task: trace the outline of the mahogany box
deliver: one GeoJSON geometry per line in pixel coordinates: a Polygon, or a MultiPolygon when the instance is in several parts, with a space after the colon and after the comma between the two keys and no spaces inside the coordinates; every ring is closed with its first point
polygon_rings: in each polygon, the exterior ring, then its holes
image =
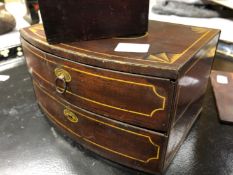
{"type": "Polygon", "coordinates": [[[44,0],[39,0],[39,4],[42,18],[44,26],[46,36],[49,43],[56,43],[76,41],[83,40],[90,40],[104,38],[109,38],[118,36],[135,35],[141,35],[147,32],[148,28],[148,20],[149,0],[126,0],[122,1],[116,0],[67,0],[69,1],[61,0],[52,0],[48,1],[44,0]]]}
{"type": "Polygon", "coordinates": [[[180,25],[160,22],[150,21],[148,33],[141,37],[104,39],[96,41],[90,41],[76,42],[68,44],[62,43],[51,46],[46,40],[42,25],[35,25],[21,30],[21,39],[24,52],[29,71],[32,76],[36,97],[39,105],[49,120],[59,129],[79,143],[96,153],[106,158],[132,168],[151,173],[163,172],[168,166],[178,150],[201,111],[202,105],[219,36],[219,30],[180,25]],[[120,42],[134,47],[122,47],[124,51],[115,51],[120,42]],[[149,50],[141,49],[147,44],[149,50]]]}

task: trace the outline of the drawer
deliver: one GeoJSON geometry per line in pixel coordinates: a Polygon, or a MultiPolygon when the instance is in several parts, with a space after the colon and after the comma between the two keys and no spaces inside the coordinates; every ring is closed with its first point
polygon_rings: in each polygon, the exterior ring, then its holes
{"type": "Polygon", "coordinates": [[[24,51],[28,66],[34,78],[38,80],[42,85],[48,89],[51,94],[55,94],[76,106],[103,116],[138,126],[158,131],[167,131],[169,123],[170,106],[172,106],[174,86],[170,80],[144,76],[114,71],[89,66],[67,60],[41,51],[22,40],[24,51]]]}
{"type": "Polygon", "coordinates": [[[39,105],[49,119],[57,126],[78,142],[93,151],[109,159],[133,168],[149,172],[153,172],[161,170],[164,157],[165,146],[167,138],[165,135],[155,132],[143,129],[109,119],[80,109],[66,102],[58,96],[54,96],[52,95],[38,83],[35,80],[33,83],[35,92],[39,105]]]}

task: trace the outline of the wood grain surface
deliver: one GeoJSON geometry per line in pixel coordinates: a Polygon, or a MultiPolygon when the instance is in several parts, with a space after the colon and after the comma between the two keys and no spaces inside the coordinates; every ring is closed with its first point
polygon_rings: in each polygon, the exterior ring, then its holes
{"type": "Polygon", "coordinates": [[[63,99],[52,95],[43,88],[34,80],[34,89],[40,106],[44,112],[53,123],[67,132],[73,137],[87,147],[89,147],[96,152],[103,156],[132,167],[151,172],[160,170],[162,166],[162,161],[165,149],[166,136],[162,134],[145,130],[101,117],[81,110],[70,104],[65,102],[63,99]],[[77,119],[75,120],[71,120],[71,115],[77,119]],[[121,141],[118,140],[122,137],[121,141]]]}
{"type": "Polygon", "coordinates": [[[42,18],[45,29],[46,36],[49,43],[61,43],[75,41],[86,40],[90,40],[104,38],[110,38],[118,36],[139,35],[146,34],[148,26],[149,0],[126,0],[122,1],[108,0],[71,0],[67,1],[59,0],[49,1],[39,0],[39,4],[42,18]]]}
{"type": "Polygon", "coordinates": [[[177,79],[181,71],[186,71],[195,61],[194,55],[198,52],[209,42],[214,38],[219,35],[219,30],[195,27],[154,21],[150,21],[149,26],[148,33],[141,37],[116,38],[97,40],[79,42],[55,44],[51,45],[46,40],[43,26],[40,24],[27,28],[21,30],[21,36],[27,41],[38,48],[44,51],[63,58],[68,59],[73,61],[107,69],[116,70],[128,73],[133,73],[143,75],[155,76],[162,78],[177,79]],[[115,52],[114,50],[119,43],[128,43],[151,44],[148,53],[137,53],[137,50],[133,53],[121,52],[115,52]]]}
{"type": "Polygon", "coordinates": [[[115,38],[101,40],[52,45],[47,43],[44,35],[44,31],[41,25],[37,25],[21,30],[21,40],[29,71],[33,78],[35,91],[40,107],[45,114],[58,128],[78,142],[93,151],[109,159],[130,167],[150,173],[163,172],[169,165],[201,111],[204,98],[219,36],[219,30],[201,28],[158,22],[150,22],[148,35],[137,38],[115,38]],[[142,43],[150,43],[150,48],[147,54],[114,52],[114,48],[119,42],[142,43]],[[96,120],[101,121],[96,124],[96,120]]]}
{"type": "MultiPolygon", "coordinates": [[[[131,74],[123,74],[120,72],[106,70],[70,62],[55,56],[49,55],[22,41],[24,45],[24,52],[27,59],[27,63],[34,78],[41,82],[45,87],[49,89],[51,93],[57,94],[55,84],[56,75],[54,71],[58,68],[70,74],[72,80],[67,84],[68,88],[65,94],[60,94],[60,97],[64,98],[70,103],[98,114],[111,118],[133,124],[135,125],[160,131],[168,131],[170,108],[172,106],[172,102],[174,87],[174,83],[167,79],[154,78],[154,77],[139,76],[131,74]]],[[[63,88],[62,84],[58,82],[57,87],[63,88]]]]}

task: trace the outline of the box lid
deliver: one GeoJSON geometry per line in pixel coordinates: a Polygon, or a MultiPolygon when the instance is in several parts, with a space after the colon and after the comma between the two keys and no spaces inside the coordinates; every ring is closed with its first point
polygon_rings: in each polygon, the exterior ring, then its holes
{"type": "Polygon", "coordinates": [[[75,42],[67,44],[63,43],[51,45],[46,42],[43,25],[39,24],[20,30],[22,38],[38,48],[44,51],[60,57],[81,63],[108,69],[126,72],[159,77],[163,78],[178,79],[180,71],[184,71],[195,61],[193,56],[202,48],[214,38],[219,36],[220,30],[195,27],[154,21],[150,21],[148,33],[144,36],[123,38],[115,38],[89,41],[75,42]],[[144,53],[137,53],[137,49],[133,52],[118,52],[114,51],[116,46],[120,43],[143,44],[149,44],[150,46],[148,52],[144,53]]]}

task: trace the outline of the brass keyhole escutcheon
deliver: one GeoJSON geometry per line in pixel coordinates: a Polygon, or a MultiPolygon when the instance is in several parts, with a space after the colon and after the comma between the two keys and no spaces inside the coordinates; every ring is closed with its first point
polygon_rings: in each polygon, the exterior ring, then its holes
{"type": "Polygon", "coordinates": [[[55,81],[55,85],[56,91],[60,94],[64,94],[66,92],[67,88],[67,83],[70,82],[71,82],[71,77],[69,73],[65,70],[60,68],[56,68],[54,71],[56,77],[55,81]],[[59,80],[62,84],[62,87],[58,87],[58,84],[59,80]]]}
{"type": "Polygon", "coordinates": [[[67,119],[71,122],[73,123],[77,123],[78,122],[78,118],[73,112],[68,109],[64,109],[64,114],[67,119]]]}

